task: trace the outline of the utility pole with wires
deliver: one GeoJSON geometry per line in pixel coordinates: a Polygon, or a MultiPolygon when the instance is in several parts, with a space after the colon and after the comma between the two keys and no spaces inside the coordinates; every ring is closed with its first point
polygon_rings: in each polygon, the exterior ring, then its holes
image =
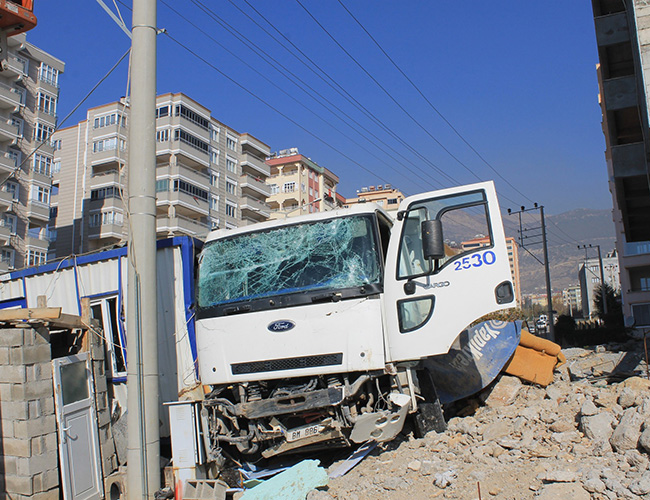
{"type": "Polygon", "coordinates": [[[587,245],[578,245],[578,249],[585,249],[585,280],[586,278],[586,272],[588,268],[587,262],[588,260],[588,252],[587,254],[589,248],[597,248],[600,273],[599,277],[601,286],[601,294],[603,302],[603,315],[608,315],[607,299],[606,301],[605,287],[604,270],[601,252],[600,245],[594,245],[591,244],[587,245]]]}
{"type": "Polygon", "coordinates": [[[547,296],[547,309],[549,340],[555,341],[554,314],[552,299],[552,293],[550,277],[550,270],[548,256],[548,250],[544,212],[544,207],[534,203],[534,207],[528,209],[522,205],[519,211],[514,212],[510,209],[507,210],[508,215],[517,214],[519,218],[519,234],[518,245],[525,250],[537,261],[545,267],[546,294],[547,296]],[[530,227],[524,227],[522,219],[522,214],[538,210],[540,213],[540,226],[530,227]],[[541,244],[543,249],[543,262],[538,259],[529,249],[529,247],[541,244]]]}

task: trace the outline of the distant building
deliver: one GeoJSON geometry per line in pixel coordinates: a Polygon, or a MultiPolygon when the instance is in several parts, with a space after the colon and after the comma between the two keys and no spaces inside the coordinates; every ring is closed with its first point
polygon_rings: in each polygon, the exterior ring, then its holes
{"type": "Polygon", "coordinates": [[[579,285],[575,285],[566,288],[562,292],[562,298],[564,306],[568,308],[570,316],[575,316],[577,312],[582,310],[581,289],[579,285]]]}
{"type": "Polygon", "coordinates": [[[647,96],[650,92],[650,67],[648,63],[650,55],[650,4],[645,0],[592,0],[597,45],[600,64],[598,70],[602,124],[606,145],[605,157],[610,190],[613,201],[613,215],[616,231],[616,243],[621,269],[620,277],[623,308],[627,323],[643,328],[650,327],[650,134],[647,96]]]}
{"type": "Polygon", "coordinates": [[[57,104],[60,90],[59,79],[65,67],[63,62],[26,41],[25,33],[8,38],[8,49],[6,55],[6,67],[0,73],[0,272],[22,267],[46,263],[50,242],[57,237],[50,224],[50,200],[55,190],[52,184],[52,176],[57,167],[54,157],[56,144],[51,137],[57,125],[57,104]]]}
{"type": "MultiPolygon", "coordinates": [[[[515,239],[512,237],[506,237],[506,241],[509,261],[516,301],[520,308],[522,305],[522,301],[520,277],[518,250],[515,239]]],[[[488,237],[482,237],[462,242],[460,247],[464,250],[483,247],[488,245],[490,241],[488,237]]]]}
{"type": "Polygon", "coordinates": [[[266,199],[271,211],[271,219],[299,216],[307,213],[320,212],[337,208],[337,186],[340,178],[326,168],[317,164],[310,159],[300,154],[297,148],[292,148],[274,153],[267,158],[266,163],[270,168],[270,175],[266,182],[270,187],[270,196],[266,199]]]}
{"type": "Polygon", "coordinates": [[[363,187],[357,191],[357,196],[353,198],[347,198],[344,205],[348,206],[360,203],[373,202],[379,204],[384,210],[391,211],[397,211],[401,202],[404,198],[404,195],[398,190],[394,188],[389,184],[381,185],[363,187]]]}
{"type": "MultiPolygon", "coordinates": [[[[242,134],[216,120],[208,109],[182,93],[170,93],[156,96],[156,208],[157,237],[186,235],[204,238],[211,229],[235,227],[269,219],[270,211],[265,198],[271,193],[265,181],[270,171],[264,160],[271,153],[267,145],[249,134],[242,134]]],[[[125,241],[129,230],[126,216],[128,196],[128,151],[129,103],[124,99],[89,109],[86,119],[71,127],[57,131],[54,136],[60,146],[55,159],[60,168],[54,175],[54,185],[58,188],[52,198],[52,213],[50,224],[57,228],[58,238],[50,257],[63,257],[98,249],[125,241]]]]}
{"type": "MultiPolygon", "coordinates": [[[[578,275],[581,292],[581,305],[584,318],[593,318],[595,314],[595,293],[601,282],[600,263],[598,258],[592,258],[584,260],[579,266],[578,275]]],[[[619,276],[619,261],[615,250],[602,258],[605,282],[612,287],[615,291],[619,291],[621,284],[619,276]]]]}

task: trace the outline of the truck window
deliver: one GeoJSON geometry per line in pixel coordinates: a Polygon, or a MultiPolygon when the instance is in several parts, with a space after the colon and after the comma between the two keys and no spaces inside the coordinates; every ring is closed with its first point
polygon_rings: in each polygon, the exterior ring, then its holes
{"type": "Polygon", "coordinates": [[[200,258],[197,288],[199,310],[220,305],[290,294],[300,294],[309,300],[309,292],[334,291],[382,283],[381,262],[373,216],[351,216],[307,223],[290,225],[259,232],[251,232],[206,243],[200,258]]]}
{"type": "Polygon", "coordinates": [[[409,207],[405,217],[400,243],[399,262],[397,278],[402,279],[431,274],[468,254],[475,252],[479,248],[484,250],[493,246],[493,241],[484,191],[477,191],[471,193],[417,202],[417,206],[409,207]],[[437,261],[435,269],[432,262],[424,259],[421,235],[421,223],[425,220],[441,219],[445,248],[445,257],[437,261]]]}

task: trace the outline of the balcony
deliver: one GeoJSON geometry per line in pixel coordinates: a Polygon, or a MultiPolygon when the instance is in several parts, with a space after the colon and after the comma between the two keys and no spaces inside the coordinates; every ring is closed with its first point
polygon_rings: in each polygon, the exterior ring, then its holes
{"type": "Polygon", "coordinates": [[[0,118],[0,142],[9,142],[16,143],[21,136],[19,126],[15,124],[11,123],[11,119],[0,118]]]}
{"type": "Polygon", "coordinates": [[[240,163],[243,173],[248,174],[255,176],[262,176],[264,179],[270,175],[270,166],[266,165],[263,161],[252,155],[247,153],[242,154],[240,163]]]}
{"type": "Polygon", "coordinates": [[[123,224],[111,223],[113,224],[103,224],[96,226],[90,226],[88,229],[88,239],[97,239],[112,238],[121,239],[123,235],[123,224]]]}
{"type": "Polygon", "coordinates": [[[19,81],[26,76],[26,61],[10,53],[3,68],[2,76],[13,78],[15,81],[19,81]]]}
{"type": "Polygon", "coordinates": [[[240,208],[242,212],[242,218],[244,216],[258,220],[265,220],[269,218],[272,210],[268,204],[255,198],[247,196],[242,196],[240,203],[240,208]]]}
{"type": "Polygon", "coordinates": [[[92,166],[108,164],[117,167],[121,164],[125,163],[127,158],[128,152],[124,150],[119,151],[119,153],[117,149],[112,149],[99,152],[92,153],[91,158],[91,164],[92,166]]]}
{"type": "Polygon", "coordinates": [[[645,163],[645,151],[644,144],[640,142],[611,147],[612,162],[615,178],[629,177],[634,176],[643,176],[647,174],[645,163]]]}
{"type": "Polygon", "coordinates": [[[25,90],[16,89],[4,83],[0,82],[0,109],[6,109],[13,113],[14,112],[18,112],[24,103],[25,97],[25,90]]]}
{"type": "Polygon", "coordinates": [[[35,200],[30,200],[27,204],[27,216],[30,218],[42,221],[49,222],[50,214],[50,209],[49,205],[35,200]]]}
{"type": "Polygon", "coordinates": [[[115,169],[110,169],[102,171],[96,172],[94,168],[90,183],[92,188],[114,184],[120,185],[121,183],[119,170],[115,169]]]}
{"type": "Polygon", "coordinates": [[[612,111],[620,109],[633,107],[637,105],[637,97],[636,80],[635,76],[627,76],[625,77],[615,78],[603,81],[603,86],[604,100],[607,111],[612,111]]]}
{"type": "Polygon", "coordinates": [[[207,201],[181,191],[164,191],[157,193],[157,206],[166,205],[174,205],[177,214],[190,217],[205,216],[209,215],[209,206],[207,201]]]}
{"type": "Polygon", "coordinates": [[[242,189],[243,194],[248,194],[247,191],[255,193],[257,195],[261,195],[264,199],[268,198],[271,194],[271,188],[264,181],[259,178],[246,174],[245,174],[240,177],[240,185],[242,189]]]}
{"type": "Polygon", "coordinates": [[[618,13],[601,16],[595,18],[595,27],[597,42],[597,46],[602,47],[625,42],[630,40],[630,34],[627,19],[626,12],[618,12],[618,13]]]}
{"type": "Polygon", "coordinates": [[[193,147],[179,140],[173,140],[168,143],[171,149],[171,152],[181,156],[183,160],[183,163],[193,167],[200,167],[207,168],[210,164],[210,157],[208,153],[193,147]]]}
{"type": "Polygon", "coordinates": [[[57,115],[43,110],[38,107],[34,112],[35,118],[41,123],[49,126],[55,128],[57,121],[57,115]]]}
{"type": "Polygon", "coordinates": [[[157,218],[157,232],[162,233],[163,236],[184,234],[199,238],[205,238],[210,230],[209,225],[198,220],[183,216],[178,215],[173,217],[161,217],[157,218]]]}
{"type": "Polygon", "coordinates": [[[28,178],[31,180],[36,181],[41,184],[51,185],[52,179],[51,175],[48,175],[44,173],[37,171],[32,168],[31,167],[28,174],[28,178]]]}
{"type": "Polygon", "coordinates": [[[16,157],[8,154],[9,153],[4,153],[0,152],[0,172],[5,174],[12,173],[16,169],[17,165],[16,157]]]}
{"type": "Polygon", "coordinates": [[[26,247],[37,250],[45,252],[48,250],[50,241],[49,238],[44,235],[42,236],[33,236],[27,235],[25,239],[25,243],[26,247]]]}
{"type": "Polygon", "coordinates": [[[0,245],[5,246],[10,244],[11,242],[12,234],[12,230],[11,228],[0,223],[0,245]]]}
{"type": "Polygon", "coordinates": [[[0,207],[4,208],[5,209],[11,209],[15,200],[13,198],[13,194],[9,192],[2,190],[0,190],[0,207]]]}
{"type": "Polygon", "coordinates": [[[87,204],[85,210],[89,211],[100,211],[102,208],[107,210],[112,209],[118,211],[124,211],[125,208],[124,203],[121,198],[117,197],[106,197],[108,198],[93,199],[89,199],[85,200],[87,204]]]}
{"type": "Polygon", "coordinates": [[[242,150],[245,154],[247,151],[255,151],[259,155],[266,157],[270,156],[270,151],[267,145],[266,145],[254,137],[248,134],[243,134],[240,139],[240,143],[242,147],[242,150]]]}
{"type": "Polygon", "coordinates": [[[156,168],[156,176],[159,177],[164,175],[168,175],[171,177],[180,177],[198,186],[203,187],[209,186],[210,180],[210,176],[202,171],[180,164],[175,165],[167,165],[156,168]]]}

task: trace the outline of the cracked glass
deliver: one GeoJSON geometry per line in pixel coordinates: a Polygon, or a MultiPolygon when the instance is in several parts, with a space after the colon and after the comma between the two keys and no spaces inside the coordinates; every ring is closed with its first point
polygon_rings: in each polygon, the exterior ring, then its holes
{"type": "Polygon", "coordinates": [[[248,233],[207,243],[200,257],[198,287],[198,307],[204,308],[231,303],[300,292],[337,290],[381,283],[381,268],[379,251],[372,216],[354,216],[286,226],[264,231],[248,233]]]}

